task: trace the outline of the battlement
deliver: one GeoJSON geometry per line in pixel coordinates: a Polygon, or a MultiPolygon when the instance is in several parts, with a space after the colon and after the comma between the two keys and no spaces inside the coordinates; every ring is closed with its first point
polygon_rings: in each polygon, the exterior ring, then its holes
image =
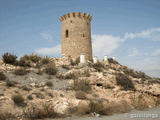
{"type": "Polygon", "coordinates": [[[62,22],[62,21],[67,19],[68,18],[73,18],[77,17],[87,19],[90,21],[92,20],[92,16],[88,14],[80,12],[71,12],[73,13],[69,13],[64,15],[60,17],[60,21],[62,22]]]}

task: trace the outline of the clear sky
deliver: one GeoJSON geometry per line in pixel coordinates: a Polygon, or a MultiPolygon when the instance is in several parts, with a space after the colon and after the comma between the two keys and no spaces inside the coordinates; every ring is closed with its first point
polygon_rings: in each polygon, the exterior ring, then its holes
{"type": "Polygon", "coordinates": [[[93,55],[98,56],[101,60],[105,54],[109,57],[116,57],[117,61],[134,69],[143,71],[150,75],[157,77],[160,77],[160,0],[0,0],[0,56],[5,52],[10,52],[15,54],[21,56],[25,54],[29,54],[34,52],[42,55],[46,55],[54,57],[60,56],[61,30],[61,23],[59,20],[60,16],[69,12],[83,12],[88,13],[94,17],[91,23],[92,33],[93,55]]]}

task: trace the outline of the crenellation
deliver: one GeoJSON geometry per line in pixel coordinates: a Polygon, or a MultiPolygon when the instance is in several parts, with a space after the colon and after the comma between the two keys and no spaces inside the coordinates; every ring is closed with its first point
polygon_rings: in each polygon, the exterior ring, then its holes
{"type": "Polygon", "coordinates": [[[70,18],[74,18],[78,17],[79,18],[88,19],[90,22],[92,18],[93,17],[88,14],[79,12],[71,12],[73,13],[68,13],[60,17],[60,21],[66,20],[66,19],[70,18]]]}

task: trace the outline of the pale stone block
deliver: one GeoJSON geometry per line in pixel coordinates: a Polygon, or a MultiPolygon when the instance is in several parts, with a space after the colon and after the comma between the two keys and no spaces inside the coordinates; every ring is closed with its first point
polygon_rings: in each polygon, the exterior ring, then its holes
{"type": "Polygon", "coordinates": [[[85,55],[80,55],[80,63],[85,63],[86,62],[85,57],[85,55]]]}
{"type": "Polygon", "coordinates": [[[98,59],[95,55],[93,58],[93,63],[97,63],[98,61],[98,59]]]}

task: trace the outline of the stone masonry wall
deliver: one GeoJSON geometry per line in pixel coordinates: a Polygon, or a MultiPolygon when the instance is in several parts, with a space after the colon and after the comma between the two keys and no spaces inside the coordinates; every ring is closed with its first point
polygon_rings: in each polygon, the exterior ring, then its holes
{"type": "Polygon", "coordinates": [[[92,60],[92,52],[91,35],[91,29],[90,22],[92,18],[90,15],[84,13],[80,13],[76,12],[78,13],[69,13],[60,17],[60,21],[62,22],[62,42],[61,49],[62,54],[65,54],[65,56],[70,56],[74,59],[78,57],[82,54],[84,54],[85,55],[87,60],[92,60]]]}

